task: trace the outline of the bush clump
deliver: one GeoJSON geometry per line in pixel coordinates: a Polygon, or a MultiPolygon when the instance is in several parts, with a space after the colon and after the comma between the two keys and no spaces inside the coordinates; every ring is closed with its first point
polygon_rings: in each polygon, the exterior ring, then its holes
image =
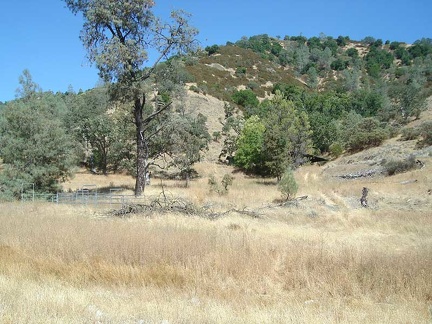
{"type": "Polygon", "coordinates": [[[419,128],[404,128],[401,133],[401,140],[403,141],[407,141],[417,139],[419,138],[421,132],[419,128]]]}
{"type": "Polygon", "coordinates": [[[374,147],[381,145],[384,140],[388,138],[388,130],[380,126],[379,121],[374,118],[363,118],[357,125],[353,127],[347,143],[350,151],[359,151],[363,150],[367,148],[374,147]]]}
{"type": "Polygon", "coordinates": [[[290,200],[294,197],[298,190],[298,185],[295,179],[293,171],[289,168],[283,175],[281,179],[278,184],[278,188],[279,190],[285,198],[286,200],[290,200]]]}
{"type": "Polygon", "coordinates": [[[420,134],[422,138],[422,140],[417,144],[422,147],[432,145],[432,123],[431,121],[423,123],[420,127],[420,134]]]}
{"type": "Polygon", "coordinates": [[[417,165],[415,157],[411,154],[408,158],[401,160],[392,160],[385,163],[383,167],[384,167],[385,172],[390,176],[400,173],[406,172],[413,169],[417,168],[417,165]]]}
{"type": "Polygon", "coordinates": [[[234,179],[230,174],[225,174],[219,184],[214,175],[211,175],[208,180],[208,184],[210,188],[210,192],[215,192],[220,195],[228,194],[229,188],[232,184],[234,179]]]}

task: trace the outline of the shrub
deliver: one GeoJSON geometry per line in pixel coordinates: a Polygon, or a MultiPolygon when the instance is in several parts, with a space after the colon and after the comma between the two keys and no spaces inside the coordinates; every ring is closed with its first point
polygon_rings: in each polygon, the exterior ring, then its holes
{"type": "Polygon", "coordinates": [[[419,128],[405,128],[402,130],[401,139],[401,140],[405,141],[417,139],[420,135],[421,131],[419,128]]]}
{"type": "Polygon", "coordinates": [[[341,71],[347,68],[349,62],[347,61],[341,60],[343,59],[338,58],[330,64],[331,69],[338,71],[341,71]]]}
{"type": "Polygon", "coordinates": [[[248,88],[252,90],[255,90],[259,88],[260,86],[257,82],[253,81],[250,81],[247,85],[248,88]]]}
{"type": "Polygon", "coordinates": [[[237,67],[235,74],[238,76],[243,75],[245,75],[247,71],[247,68],[245,67],[237,67]]]}
{"type": "Polygon", "coordinates": [[[278,188],[279,190],[285,198],[286,200],[290,200],[294,197],[298,190],[298,185],[294,177],[294,172],[290,169],[288,169],[283,175],[281,179],[278,184],[278,188]]]}
{"type": "Polygon", "coordinates": [[[259,103],[259,100],[258,100],[256,95],[252,90],[248,89],[246,90],[242,90],[235,92],[232,96],[232,100],[237,104],[246,108],[247,107],[257,107],[259,103]]]}
{"type": "Polygon", "coordinates": [[[347,141],[347,145],[351,151],[359,151],[367,148],[381,145],[384,140],[388,138],[388,130],[381,128],[379,122],[375,119],[370,117],[368,118],[363,118],[356,126],[352,128],[352,131],[347,141]]]}
{"type": "Polygon", "coordinates": [[[189,90],[194,91],[192,92],[200,93],[200,89],[196,86],[195,85],[191,85],[189,88],[189,90]]]}
{"type": "Polygon", "coordinates": [[[224,192],[228,193],[228,187],[232,185],[233,181],[234,178],[229,174],[225,174],[221,182],[224,192]]]}
{"type": "Polygon", "coordinates": [[[359,55],[358,50],[355,48],[349,48],[348,50],[347,48],[346,54],[351,57],[354,58],[358,57],[359,55]]]}
{"type": "Polygon", "coordinates": [[[420,146],[425,146],[432,145],[432,123],[431,121],[423,123],[420,127],[420,135],[422,136],[422,140],[419,143],[420,146]]]}
{"type": "Polygon", "coordinates": [[[338,142],[333,142],[329,147],[329,151],[332,156],[336,158],[338,158],[341,154],[342,156],[343,150],[343,146],[338,142]]]}
{"type": "Polygon", "coordinates": [[[401,173],[417,168],[417,166],[415,158],[412,154],[407,159],[401,160],[393,160],[389,161],[384,164],[384,169],[386,173],[390,176],[400,173],[401,173]]]}
{"type": "Polygon", "coordinates": [[[217,181],[214,175],[211,175],[208,180],[208,183],[210,187],[210,192],[215,192],[221,195],[227,194],[229,190],[229,186],[231,186],[234,178],[229,174],[225,174],[222,179],[220,185],[217,181]]]}
{"type": "Polygon", "coordinates": [[[211,55],[217,53],[219,50],[219,46],[215,44],[216,45],[208,46],[204,50],[208,52],[208,55],[211,55]]]}
{"type": "Polygon", "coordinates": [[[213,138],[214,143],[215,142],[219,142],[220,138],[221,140],[222,135],[220,131],[214,131],[212,134],[213,138]]]}

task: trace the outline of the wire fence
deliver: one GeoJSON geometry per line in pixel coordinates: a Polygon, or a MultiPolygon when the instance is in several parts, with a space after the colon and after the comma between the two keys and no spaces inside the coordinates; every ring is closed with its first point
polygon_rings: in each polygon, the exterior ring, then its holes
{"type": "Polygon", "coordinates": [[[103,192],[98,192],[96,185],[87,185],[73,192],[60,192],[53,194],[43,194],[34,192],[33,190],[21,193],[21,201],[26,202],[33,201],[49,202],[59,204],[86,205],[86,206],[118,208],[132,203],[136,204],[151,200],[152,197],[146,196],[140,197],[136,197],[132,194],[123,194],[124,188],[109,188],[107,193],[105,187],[103,192]]]}

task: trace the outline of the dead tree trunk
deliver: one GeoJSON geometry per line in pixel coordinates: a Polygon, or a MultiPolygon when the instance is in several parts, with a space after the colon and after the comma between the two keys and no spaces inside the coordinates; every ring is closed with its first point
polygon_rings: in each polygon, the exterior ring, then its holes
{"type": "Polygon", "coordinates": [[[363,186],[362,195],[362,196],[360,200],[362,207],[363,207],[367,208],[368,206],[367,198],[368,192],[368,188],[364,187],[363,186]]]}
{"type": "Polygon", "coordinates": [[[136,127],[136,133],[137,155],[136,174],[135,195],[136,197],[140,196],[144,192],[145,186],[145,178],[147,165],[147,149],[146,140],[144,132],[143,109],[145,102],[145,96],[143,96],[142,103],[139,97],[135,98],[134,107],[134,120],[136,127]]]}

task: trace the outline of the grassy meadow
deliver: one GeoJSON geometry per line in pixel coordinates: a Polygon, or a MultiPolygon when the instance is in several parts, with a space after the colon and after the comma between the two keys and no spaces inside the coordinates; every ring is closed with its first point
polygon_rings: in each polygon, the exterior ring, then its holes
{"type": "MultiPolygon", "coordinates": [[[[388,178],[343,181],[325,176],[322,167],[308,165],[295,173],[301,191],[296,195],[309,197],[292,205],[282,206],[275,203],[281,197],[274,182],[233,173],[234,181],[226,196],[209,192],[208,177],[213,174],[218,179],[233,170],[226,166],[204,163],[196,166],[201,178],[192,181],[189,188],[184,188],[182,181],[153,179],[146,191],[147,196],[158,195],[163,187],[166,194],[183,198],[214,211],[243,210],[256,211],[259,216],[253,217],[232,211],[215,219],[171,213],[136,214],[126,218],[115,217],[99,208],[41,203],[2,203],[0,212],[0,323],[430,323],[432,316],[432,246],[431,196],[424,192],[431,181],[431,167],[388,178]],[[370,208],[361,208],[358,203],[363,185],[370,188],[370,208]],[[415,184],[399,185],[403,180],[418,178],[415,184]]],[[[97,176],[82,172],[64,187],[76,190],[83,183],[94,183],[100,188],[107,186],[133,187],[133,178],[119,175],[97,176]]]]}

